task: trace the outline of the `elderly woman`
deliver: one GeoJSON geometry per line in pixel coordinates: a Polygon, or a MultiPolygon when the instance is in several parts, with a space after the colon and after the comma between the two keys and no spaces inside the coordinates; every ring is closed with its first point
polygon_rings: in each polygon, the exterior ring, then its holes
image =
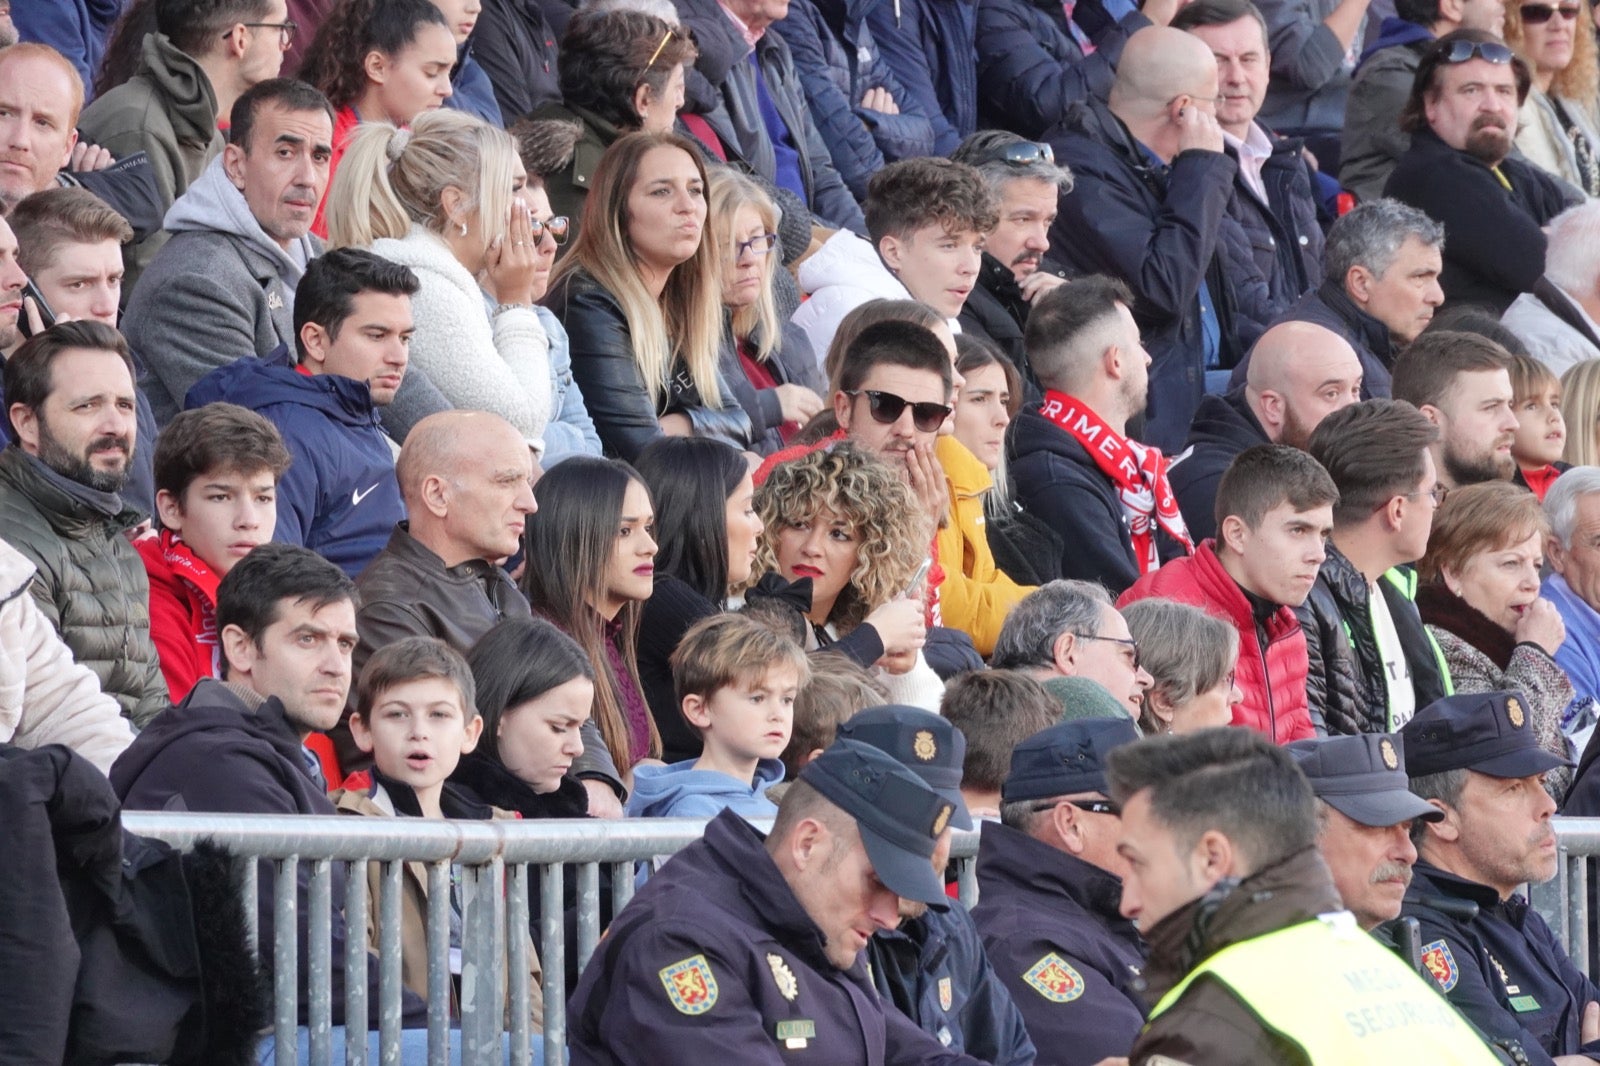
{"type": "Polygon", "coordinates": [[[1237,629],[1194,606],[1154,598],[1132,603],[1121,611],[1140,650],[1140,665],[1150,674],[1154,684],[1146,690],[1138,725],[1145,735],[1168,733],[1180,734],[1232,724],[1233,708],[1244,699],[1234,677],[1239,650],[1237,629]]]}
{"type": "MultiPolygon", "coordinates": [[[[1565,639],[1565,626],[1555,606],[1540,596],[1540,574],[1549,526],[1536,497],[1508,482],[1493,481],[1452,491],[1436,513],[1426,555],[1418,565],[1422,583],[1416,598],[1422,619],[1437,642],[1457,693],[1519,691],[1525,698],[1526,714],[1542,747],[1565,758],[1571,757],[1561,723],[1576,694],[1570,680],[1553,657],[1565,639]]],[[[1546,776],[1546,788],[1559,803],[1573,777],[1569,769],[1559,769],[1546,776]]]]}
{"type": "Polygon", "coordinates": [[[1590,197],[1600,196],[1600,135],[1597,131],[1597,104],[1600,100],[1600,71],[1588,0],[1536,0],[1505,6],[1504,40],[1527,62],[1532,74],[1532,87],[1519,115],[1516,145],[1530,161],[1570,183],[1590,197]]]}

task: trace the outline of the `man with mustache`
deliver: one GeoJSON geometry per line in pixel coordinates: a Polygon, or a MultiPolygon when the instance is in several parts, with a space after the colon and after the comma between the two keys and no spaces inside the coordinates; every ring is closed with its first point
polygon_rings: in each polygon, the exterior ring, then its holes
{"type": "Polygon", "coordinates": [[[1049,230],[1056,217],[1058,197],[1072,188],[1072,177],[1066,169],[1055,164],[1052,148],[1003,130],[980,130],[964,140],[951,158],[977,169],[999,202],[998,224],[987,236],[975,284],[958,318],[964,332],[987,337],[1002,349],[1023,374],[1028,400],[1037,399],[1042,391],[1027,359],[1022,333],[1031,307],[1040,295],[1064,283],[1065,270],[1044,258],[1050,249],[1049,230]]]}
{"type": "Polygon", "coordinates": [[[1589,1066],[1600,1053],[1600,989],[1574,965],[1549,927],[1518,891],[1521,884],[1548,881],[1556,872],[1558,857],[1551,819],[1557,807],[1542,785],[1544,773],[1572,763],[1540,748],[1529,718],[1529,705],[1519,692],[1495,692],[1447,697],[1420,711],[1402,730],[1411,791],[1443,812],[1441,820],[1413,823],[1412,836],[1420,856],[1401,913],[1420,922],[1423,963],[1458,1010],[1492,1041],[1517,1040],[1537,1066],[1589,1066]]]}
{"type": "Polygon", "coordinates": [[[1520,293],[1531,291],[1544,272],[1547,241],[1543,228],[1567,206],[1559,181],[1521,158],[1511,158],[1519,108],[1529,92],[1530,74],[1527,65],[1493,34],[1465,28],[1439,38],[1424,54],[1399,125],[1413,136],[1411,145],[1386,182],[1385,194],[1420,209],[1442,224],[1448,234],[1440,279],[1448,306],[1460,303],[1482,304],[1501,315],[1520,293]]]}
{"type": "Polygon", "coordinates": [[[1416,820],[1436,822],[1444,818],[1443,812],[1408,791],[1402,743],[1396,734],[1373,733],[1356,736],[1339,736],[1294,742],[1289,747],[1317,798],[1318,847],[1346,907],[1367,931],[1400,916],[1402,898],[1410,884],[1417,853],[1410,836],[1416,820]]]}
{"type": "Polygon", "coordinates": [[[126,342],[114,329],[96,320],[60,323],[24,344],[4,362],[4,392],[15,439],[0,454],[0,525],[6,539],[37,568],[30,591],[79,662],[97,674],[102,690],[116,698],[123,713],[141,728],[168,705],[168,692],[150,634],[148,580],[142,561],[123,533],[144,521],[143,513],[127,505],[120,495],[134,450],[136,425],[133,365],[126,342]]]}

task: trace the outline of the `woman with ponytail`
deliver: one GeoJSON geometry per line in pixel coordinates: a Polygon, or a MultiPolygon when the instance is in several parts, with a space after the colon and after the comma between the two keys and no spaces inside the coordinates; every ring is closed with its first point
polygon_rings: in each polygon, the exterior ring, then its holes
{"type": "MultiPolygon", "coordinates": [[[[415,331],[411,339],[408,377],[424,374],[454,408],[498,413],[520,431],[534,452],[542,452],[553,396],[549,335],[533,304],[545,291],[557,239],[564,236],[564,220],[551,219],[542,192],[524,193],[526,178],[510,135],[462,113],[436,110],[419,115],[408,132],[385,123],[365,123],[355,131],[326,202],[330,247],[359,246],[414,270],[422,285],[411,301],[415,331]]],[[[397,402],[384,411],[385,423],[396,440],[431,411],[409,409],[397,402]]]]}

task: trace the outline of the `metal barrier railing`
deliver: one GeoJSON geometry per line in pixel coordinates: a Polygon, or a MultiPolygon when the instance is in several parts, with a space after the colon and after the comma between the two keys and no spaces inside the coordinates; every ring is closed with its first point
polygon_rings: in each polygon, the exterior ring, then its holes
{"type": "MultiPolygon", "coordinates": [[[[507,1035],[513,1066],[528,1066],[533,1060],[529,943],[519,932],[530,928],[532,868],[540,870],[538,946],[542,968],[544,1062],[550,1066],[566,1064],[566,955],[575,949],[579,971],[593,953],[601,935],[600,866],[609,866],[613,914],[633,895],[635,863],[670,854],[700,837],[706,822],[692,819],[627,820],[467,821],[124,811],[123,824],[129,831],[185,850],[206,839],[243,857],[274,863],[273,944],[257,946],[273,975],[273,1030],[276,1064],[297,1066],[299,1003],[307,1004],[309,1066],[327,1066],[334,1047],[331,918],[334,881],[343,874],[347,936],[345,955],[345,1064],[367,1066],[367,927],[370,907],[378,907],[379,1062],[398,1063],[402,1017],[401,924],[404,863],[423,863],[428,871],[428,1063],[442,1065],[450,1061],[450,921],[452,867],[457,868],[461,908],[460,1061],[465,1064],[503,1063],[507,1035]],[[566,944],[564,869],[576,865],[575,945],[566,944]],[[306,988],[300,988],[300,907],[309,911],[306,988]],[[368,864],[381,864],[379,900],[368,899],[368,864]]],[[[954,833],[952,859],[958,866],[961,901],[970,907],[976,900],[977,831],[954,833]]],[[[246,912],[260,915],[258,865],[246,862],[246,912]]]]}
{"type": "Polygon", "coordinates": [[[1545,918],[1575,964],[1587,975],[1594,975],[1597,960],[1595,937],[1597,904],[1590,885],[1600,884],[1596,864],[1600,859],[1600,818],[1556,818],[1555,823],[1559,859],[1556,876],[1544,884],[1530,886],[1530,901],[1545,918]]]}

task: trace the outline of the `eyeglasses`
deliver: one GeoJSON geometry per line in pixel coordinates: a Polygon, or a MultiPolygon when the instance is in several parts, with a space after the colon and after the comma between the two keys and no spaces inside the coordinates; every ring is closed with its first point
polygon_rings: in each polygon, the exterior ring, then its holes
{"type": "Polygon", "coordinates": [[[1132,665],[1135,670],[1139,669],[1141,662],[1139,642],[1131,638],[1119,638],[1094,634],[1077,634],[1082,639],[1109,642],[1122,645],[1130,649],[1132,653],[1132,665]]]}
{"type": "Polygon", "coordinates": [[[1021,141],[1006,145],[991,156],[991,161],[997,161],[1016,166],[1024,166],[1039,163],[1054,165],[1054,156],[1052,147],[1048,143],[1021,141]]]}
{"type": "Polygon", "coordinates": [[[1030,810],[1034,812],[1039,812],[1053,809],[1063,802],[1090,813],[1105,814],[1120,817],[1122,812],[1120,805],[1110,800],[1062,800],[1057,799],[1042,801],[1033,805],[1030,810]]]}
{"type": "Polygon", "coordinates": [[[646,72],[652,67],[674,35],[674,31],[669,28],[645,65],[646,72]]]}
{"type": "Polygon", "coordinates": [[[1456,40],[1440,55],[1440,61],[1447,64],[1458,64],[1467,62],[1474,58],[1480,58],[1493,64],[1506,64],[1511,62],[1514,54],[1508,46],[1497,42],[1476,42],[1464,40],[1456,40]]]}
{"type": "Polygon", "coordinates": [[[566,244],[570,230],[570,222],[567,216],[556,216],[545,220],[531,219],[531,228],[533,240],[537,244],[547,232],[558,246],[566,244]]]}
{"type": "Polygon", "coordinates": [[[1413,499],[1423,496],[1431,497],[1436,507],[1442,505],[1449,493],[1448,487],[1443,485],[1436,485],[1433,489],[1404,494],[1404,498],[1413,499]]]}
{"type": "Polygon", "coordinates": [[[737,243],[734,249],[734,260],[738,260],[749,254],[759,257],[763,257],[770,253],[779,241],[779,235],[775,233],[765,233],[737,243]]]}
{"type": "Polygon", "coordinates": [[[1539,25],[1547,23],[1558,13],[1566,21],[1571,22],[1577,19],[1581,11],[1580,5],[1576,4],[1547,5],[1541,4],[1524,4],[1518,10],[1522,22],[1526,25],[1539,25]]]}
{"type": "MultiPolygon", "coordinates": [[[[277,30],[280,37],[280,47],[284,49],[289,48],[298,29],[298,23],[291,19],[281,23],[253,22],[246,22],[238,24],[250,28],[264,28],[277,30]]],[[[232,29],[221,36],[225,38],[231,35],[232,29]]]]}
{"type": "Polygon", "coordinates": [[[852,397],[864,395],[869,399],[870,413],[876,422],[887,425],[895,423],[909,406],[911,410],[915,427],[919,432],[936,433],[953,410],[949,405],[933,402],[911,402],[895,394],[878,390],[845,390],[845,394],[852,397]]]}

